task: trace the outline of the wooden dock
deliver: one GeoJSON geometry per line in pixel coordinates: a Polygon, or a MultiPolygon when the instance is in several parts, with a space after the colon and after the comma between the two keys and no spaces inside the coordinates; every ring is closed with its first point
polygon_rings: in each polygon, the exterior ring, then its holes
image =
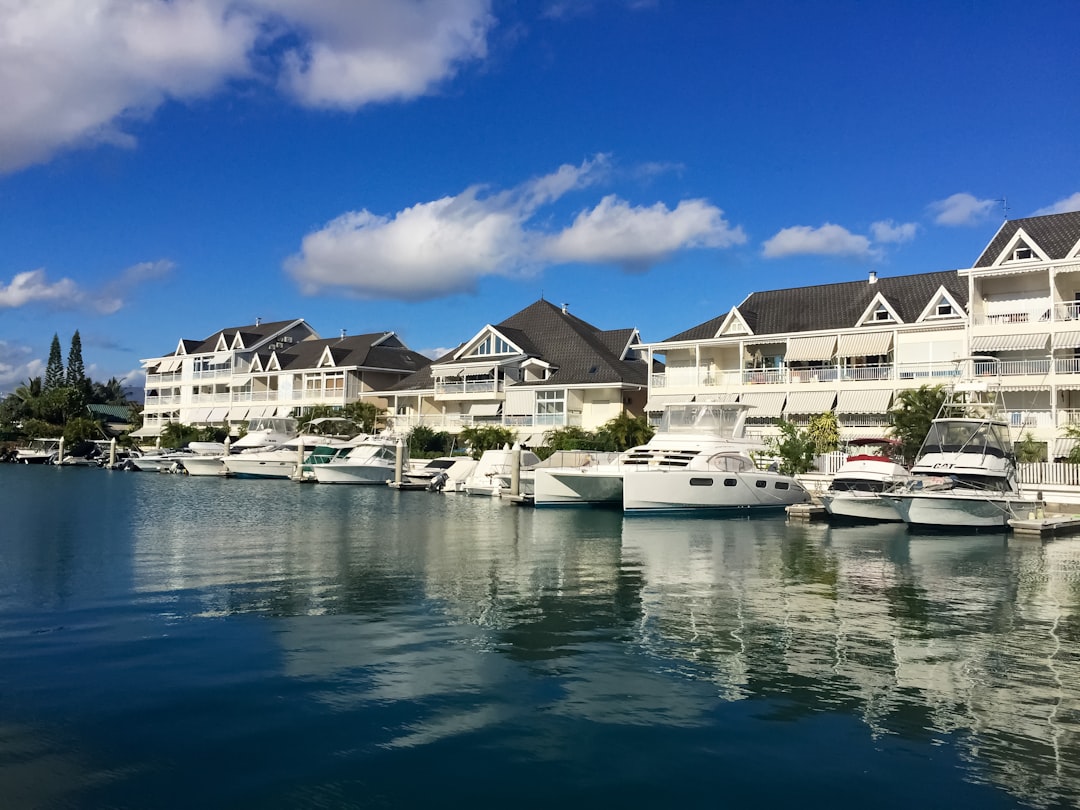
{"type": "Polygon", "coordinates": [[[789,519],[810,522],[824,519],[828,515],[823,506],[812,503],[793,504],[786,507],[786,512],[789,519]]]}
{"type": "Polygon", "coordinates": [[[1014,519],[1009,520],[1008,524],[1015,534],[1022,537],[1044,537],[1066,536],[1080,533],[1080,515],[1051,515],[1040,518],[1014,519]]]}

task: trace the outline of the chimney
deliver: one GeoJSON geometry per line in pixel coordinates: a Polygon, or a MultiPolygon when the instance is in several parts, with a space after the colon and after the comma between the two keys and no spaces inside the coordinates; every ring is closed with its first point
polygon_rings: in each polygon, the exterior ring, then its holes
{"type": "Polygon", "coordinates": [[[869,271],[868,283],[872,285],[877,283],[877,276],[876,271],[869,271]]]}
{"type": "Polygon", "coordinates": [[[257,316],[255,320],[255,326],[257,326],[261,325],[261,317],[257,316]]]}
{"type": "Polygon", "coordinates": [[[345,338],[347,333],[345,328],[342,328],[340,332],[340,337],[343,341],[345,338]]]}
{"type": "Polygon", "coordinates": [[[563,314],[567,314],[568,312],[568,303],[562,303],[561,306],[561,310],[563,314]]]}

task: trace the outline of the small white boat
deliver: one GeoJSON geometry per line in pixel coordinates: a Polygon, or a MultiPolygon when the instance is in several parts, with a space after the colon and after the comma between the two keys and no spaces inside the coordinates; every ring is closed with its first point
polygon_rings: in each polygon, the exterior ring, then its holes
{"type": "Polygon", "coordinates": [[[424,461],[413,460],[405,475],[406,482],[414,485],[421,484],[429,488],[453,492],[463,488],[463,483],[475,469],[477,461],[468,456],[444,456],[424,461]]]}
{"type": "Polygon", "coordinates": [[[298,428],[296,419],[281,417],[259,417],[249,420],[244,436],[231,443],[227,451],[223,445],[220,453],[203,453],[196,450],[196,455],[184,460],[183,466],[186,473],[192,476],[224,476],[228,472],[224,462],[224,457],[229,454],[243,452],[248,450],[273,448],[297,436],[298,428]]]}
{"type": "Polygon", "coordinates": [[[831,516],[843,519],[882,522],[900,522],[902,518],[891,502],[880,497],[882,493],[906,482],[910,477],[909,471],[899,463],[894,454],[898,443],[888,438],[862,438],[851,441],[848,446],[852,452],[837,471],[827,491],[820,496],[821,503],[831,516]]]}
{"type": "Polygon", "coordinates": [[[484,451],[471,474],[463,482],[462,489],[466,494],[473,495],[498,497],[503,494],[509,494],[512,474],[513,453],[520,453],[519,464],[519,475],[522,482],[522,494],[532,489],[532,470],[540,460],[531,450],[505,448],[484,451]]]}
{"type": "Polygon", "coordinates": [[[303,476],[306,467],[312,463],[312,456],[316,454],[323,456],[347,445],[346,441],[325,436],[310,434],[303,434],[283,443],[267,448],[257,448],[222,457],[228,475],[239,478],[275,478],[286,479],[303,476]]]}
{"type": "Polygon", "coordinates": [[[127,468],[145,472],[176,472],[182,469],[184,459],[194,456],[193,452],[187,449],[176,449],[147,452],[131,458],[127,463],[127,468]]]}
{"type": "Polygon", "coordinates": [[[906,483],[880,496],[891,503],[907,524],[924,527],[977,529],[982,528],[1004,529],[1013,517],[1024,517],[1038,506],[1038,501],[1021,493],[1016,476],[1016,463],[1000,389],[991,389],[984,380],[956,383],[933,422],[906,483]]]}
{"type": "Polygon", "coordinates": [[[394,480],[400,465],[403,477],[409,458],[408,446],[404,438],[389,434],[374,436],[365,436],[357,443],[352,443],[341,449],[324,463],[311,464],[311,472],[317,482],[329,484],[385,484],[394,480]]]}
{"type": "Polygon", "coordinates": [[[60,449],[61,439],[57,438],[38,438],[31,440],[27,446],[18,449],[16,455],[16,462],[26,464],[55,464],[60,449]]]}

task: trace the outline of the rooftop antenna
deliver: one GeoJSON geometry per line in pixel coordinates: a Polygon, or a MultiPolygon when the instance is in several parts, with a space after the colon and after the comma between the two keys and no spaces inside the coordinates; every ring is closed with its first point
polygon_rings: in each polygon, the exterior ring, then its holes
{"type": "Polygon", "coordinates": [[[1007,204],[1007,199],[1004,195],[1003,197],[993,201],[996,202],[1001,203],[1002,207],[1003,218],[1006,220],[1008,219],[1008,214],[1009,208],[1007,204]]]}

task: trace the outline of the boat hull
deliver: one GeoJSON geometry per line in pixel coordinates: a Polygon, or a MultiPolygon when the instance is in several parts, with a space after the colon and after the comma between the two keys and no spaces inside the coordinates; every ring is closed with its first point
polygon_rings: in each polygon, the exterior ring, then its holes
{"type": "Polygon", "coordinates": [[[191,476],[204,477],[214,477],[225,476],[227,472],[225,465],[221,457],[205,456],[196,456],[191,458],[185,459],[182,463],[187,474],[191,476]]]}
{"type": "Polygon", "coordinates": [[[623,499],[623,475],[621,471],[604,471],[597,469],[535,469],[533,488],[534,505],[540,507],[563,506],[621,506],[623,499]]]}
{"type": "Polygon", "coordinates": [[[717,472],[682,470],[649,470],[625,474],[623,478],[623,510],[628,514],[671,512],[708,512],[780,510],[790,505],[809,501],[809,495],[804,488],[791,478],[770,472],[717,472]]]}
{"type": "Polygon", "coordinates": [[[248,460],[230,459],[224,462],[227,470],[227,474],[237,478],[267,478],[290,479],[295,473],[298,464],[294,457],[293,461],[277,460],[248,460]]]}
{"type": "Polygon", "coordinates": [[[880,497],[877,493],[863,492],[841,492],[839,493],[826,493],[820,497],[821,502],[829,515],[837,518],[871,522],[902,522],[902,518],[892,503],[880,497]]]}
{"type": "Polygon", "coordinates": [[[893,493],[882,497],[891,502],[907,525],[942,528],[1006,528],[1009,520],[1015,517],[1024,517],[1037,506],[1037,501],[1016,495],[990,495],[974,492],[970,494],[954,492],[893,493]]]}
{"type": "Polygon", "coordinates": [[[335,484],[376,485],[384,485],[395,479],[395,470],[386,466],[368,465],[353,465],[346,463],[332,463],[316,464],[311,466],[311,471],[318,483],[335,484]]]}

